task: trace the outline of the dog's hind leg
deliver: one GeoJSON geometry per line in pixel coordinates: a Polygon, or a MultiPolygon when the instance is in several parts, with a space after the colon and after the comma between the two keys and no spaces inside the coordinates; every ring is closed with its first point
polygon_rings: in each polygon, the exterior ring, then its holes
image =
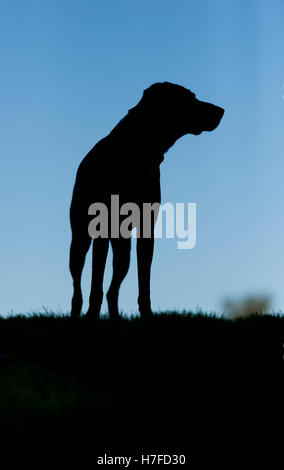
{"type": "Polygon", "coordinates": [[[105,238],[96,238],[93,242],[92,267],[92,276],[91,291],[89,299],[89,308],[86,314],[86,317],[99,318],[100,312],[103,296],[103,279],[105,267],[108,251],[109,243],[109,239],[105,238]]]}
{"type": "Polygon", "coordinates": [[[109,289],[107,293],[107,298],[109,313],[111,319],[119,319],[118,300],[119,290],[122,282],[124,279],[128,271],[130,262],[131,238],[130,238],[125,238],[111,239],[111,241],[113,252],[113,275],[111,283],[109,289]]]}

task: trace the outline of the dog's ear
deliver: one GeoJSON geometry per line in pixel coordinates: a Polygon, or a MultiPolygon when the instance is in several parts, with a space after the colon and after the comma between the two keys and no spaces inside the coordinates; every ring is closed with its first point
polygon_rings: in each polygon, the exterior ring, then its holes
{"type": "Polygon", "coordinates": [[[133,108],[129,109],[129,112],[138,112],[136,111],[145,112],[151,112],[152,115],[155,109],[160,109],[161,105],[164,100],[162,98],[163,93],[161,87],[162,83],[155,83],[148,88],[144,90],[142,97],[138,103],[133,108]]]}
{"type": "Polygon", "coordinates": [[[150,105],[157,104],[164,101],[165,95],[169,90],[171,84],[167,82],[163,82],[163,83],[158,82],[153,84],[148,88],[144,90],[141,102],[145,103],[145,104],[149,103],[150,105]]]}
{"type": "Polygon", "coordinates": [[[171,85],[167,82],[161,83],[156,82],[148,88],[144,90],[142,97],[138,104],[136,105],[135,109],[148,113],[153,117],[156,113],[158,115],[164,112],[164,108],[169,105],[170,93],[167,85],[171,85]]]}
{"type": "Polygon", "coordinates": [[[162,94],[161,93],[164,87],[163,85],[165,84],[161,83],[155,83],[151,85],[151,86],[144,90],[143,94],[143,98],[150,98],[158,94],[162,94]]]}

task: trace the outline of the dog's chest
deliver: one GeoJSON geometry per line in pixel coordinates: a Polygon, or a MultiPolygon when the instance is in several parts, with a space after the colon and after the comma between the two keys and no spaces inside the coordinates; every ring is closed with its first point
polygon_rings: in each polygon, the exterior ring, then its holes
{"type": "Polygon", "coordinates": [[[154,159],[151,159],[139,169],[137,174],[136,183],[134,181],[133,195],[136,195],[138,200],[160,201],[160,165],[158,161],[154,159]]]}
{"type": "Polygon", "coordinates": [[[156,160],[152,159],[146,169],[146,173],[149,179],[156,179],[160,177],[160,173],[159,162],[156,160]]]}

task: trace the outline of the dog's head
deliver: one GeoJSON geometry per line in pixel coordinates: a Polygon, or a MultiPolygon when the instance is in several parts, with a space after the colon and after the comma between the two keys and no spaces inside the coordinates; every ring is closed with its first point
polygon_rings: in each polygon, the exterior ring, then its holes
{"type": "Polygon", "coordinates": [[[155,83],[145,90],[141,100],[137,106],[144,110],[155,126],[163,128],[166,132],[171,131],[180,137],[186,134],[193,134],[198,135],[203,131],[213,131],[219,124],[224,113],[222,108],[212,104],[198,100],[194,93],[182,86],[166,82],[161,83],[155,83]]]}

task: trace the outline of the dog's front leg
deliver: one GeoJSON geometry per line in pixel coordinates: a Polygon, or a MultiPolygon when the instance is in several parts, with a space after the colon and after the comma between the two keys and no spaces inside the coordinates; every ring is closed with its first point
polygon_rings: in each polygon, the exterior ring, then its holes
{"type": "Polygon", "coordinates": [[[138,302],[139,310],[142,318],[148,317],[152,316],[151,304],[150,295],[150,274],[153,255],[154,247],[154,235],[150,238],[137,238],[137,256],[138,278],[138,285],[139,289],[138,302]]]}

